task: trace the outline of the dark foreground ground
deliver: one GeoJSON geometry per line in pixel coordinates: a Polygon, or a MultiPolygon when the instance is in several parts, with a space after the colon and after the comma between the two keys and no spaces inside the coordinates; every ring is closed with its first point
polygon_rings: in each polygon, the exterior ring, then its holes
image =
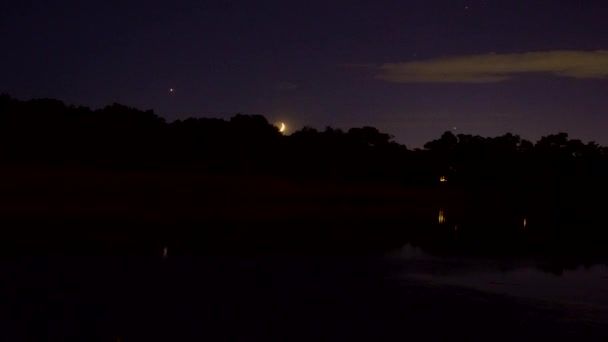
{"type": "Polygon", "coordinates": [[[0,262],[0,316],[2,341],[317,341],[469,340],[474,341],[605,341],[608,336],[608,315],[600,308],[566,305],[489,294],[456,287],[427,285],[421,282],[398,280],[390,266],[381,259],[364,257],[216,257],[170,254],[165,259],[159,250],[157,255],[123,255],[96,253],[80,254],[4,254],[0,262]]]}

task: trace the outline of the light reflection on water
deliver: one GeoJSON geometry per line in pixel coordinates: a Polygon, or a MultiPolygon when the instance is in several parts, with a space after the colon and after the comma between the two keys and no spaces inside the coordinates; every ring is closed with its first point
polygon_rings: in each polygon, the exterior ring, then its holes
{"type": "Polygon", "coordinates": [[[608,268],[605,264],[566,270],[557,275],[541,270],[542,263],[532,260],[499,261],[478,259],[454,258],[439,258],[427,254],[419,248],[410,245],[406,245],[398,251],[391,253],[388,257],[397,267],[393,276],[398,278],[419,280],[433,285],[450,285],[464,287],[489,292],[566,303],[587,305],[608,308],[608,268]]]}

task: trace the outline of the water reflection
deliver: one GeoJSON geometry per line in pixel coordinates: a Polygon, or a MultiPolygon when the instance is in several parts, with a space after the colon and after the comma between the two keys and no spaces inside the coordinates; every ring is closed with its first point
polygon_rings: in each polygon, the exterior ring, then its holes
{"type": "Polygon", "coordinates": [[[539,261],[531,260],[497,260],[473,258],[445,258],[433,256],[426,253],[421,249],[408,244],[386,257],[396,266],[394,276],[404,279],[413,279],[436,285],[451,285],[476,289],[481,291],[499,293],[522,297],[569,303],[575,303],[598,307],[608,308],[608,277],[608,265],[597,265],[563,270],[559,276],[544,270],[546,265],[539,261]]]}
{"type": "MultiPolygon", "coordinates": [[[[439,225],[443,225],[447,224],[456,231],[463,229],[467,230],[471,228],[480,230],[489,225],[497,228],[503,229],[508,229],[512,232],[528,228],[528,218],[523,216],[515,215],[507,211],[489,210],[464,211],[459,211],[443,208],[439,208],[437,212],[436,221],[439,225]]],[[[539,220],[535,220],[535,226],[539,226],[539,220]]],[[[544,223],[541,220],[540,224],[544,223]]]]}

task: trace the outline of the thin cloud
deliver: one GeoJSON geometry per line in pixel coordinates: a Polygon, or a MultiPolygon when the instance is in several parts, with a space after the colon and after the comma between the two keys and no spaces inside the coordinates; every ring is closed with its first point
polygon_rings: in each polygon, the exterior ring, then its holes
{"type": "Polygon", "coordinates": [[[375,70],[377,79],[389,82],[402,83],[495,83],[508,80],[522,74],[538,73],[578,79],[608,79],[608,50],[589,51],[557,50],[555,51],[503,54],[492,53],[488,54],[464,56],[398,63],[389,63],[376,66],[365,65],[375,70]]]}

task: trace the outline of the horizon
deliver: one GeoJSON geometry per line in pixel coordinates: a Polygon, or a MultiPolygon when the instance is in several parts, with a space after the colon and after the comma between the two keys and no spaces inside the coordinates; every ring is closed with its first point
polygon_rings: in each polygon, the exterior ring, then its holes
{"type": "Polygon", "coordinates": [[[203,115],[193,116],[178,118],[172,120],[158,112],[153,108],[140,108],[123,103],[113,102],[98,107],[94,107],[80,104],[68,103],[64,100],[45,97],[25,99],[20,99],[8,94],[2,93],[0,96],[4,95],[16,101],[25,102],[39,100],[47,100],[60,101],[67,107],[86,108],[92,111],[102,110],[106,107],[116,104],[144,112],[151,111],[159,117],[165,119],[168,125],[176,121],[181,121],[189,119],[213,119],[228,120],[237,115],[249,115],[253,116],[258,115],[265,118],[269,125],[276,127],[282,134],[287,136],[306,128],[311,128],[321,132],[329,128],[341,130],[345,133],[350,129],[354,128],[371,127],[378,129],[379,132],[389,134],[392,141],[404,146],[410,150],[420,149],[425,150],[425,144],[440,138],[442,134],[449,132],[457,137],[462,134],[465,135],[477,136],[485,139],[489,139],[503,136],[510,134],[531,142],[535,144],[541,139],[550,135],[556,135],[564,132],[570,140],[580,140],[583,144],[596,143],[603,147],[608,146],[594,140],[586,140],[572,135],[566,131],[560,131],[550,132],[536,139],[529,139],[516,132],[504,132],[500,134],[492,135],[486,135],[464,132],[460,132],[453,128],[444,131],[429,140],[424,142],[419,146],[413,146],[405,144],[397,139],[391,134],[376,127],[372,126],[334,127],[333,126],[315,127],[311,125],[305,124],[297,128],[287,125],[287,123],[279,121],[273,121],[262,113],[247,113],[237,112],[227,115],[217,115],[219,116],[203,115]],[[278,125],[284,124],[286,128],[283,132],[278,125]]]}

